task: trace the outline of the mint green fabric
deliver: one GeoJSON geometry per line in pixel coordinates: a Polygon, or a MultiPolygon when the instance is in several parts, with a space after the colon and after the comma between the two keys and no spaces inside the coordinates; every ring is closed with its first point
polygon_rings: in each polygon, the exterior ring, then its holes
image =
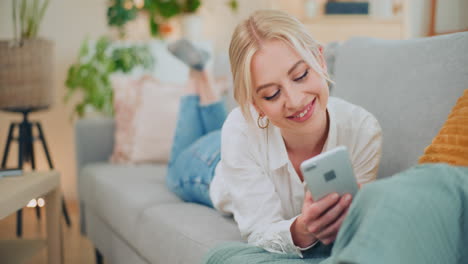
{"type": "Polygon", "coordinates": [[[208,264],[258,264],[262,263],[277,264],[318,264],[325,259],[330,256],[331,247],[320,244],[312,250],[303,253],[304,257],[302,260],[298,255],[288,254],[282,254],[270,253],[259,247],[252,246],[245,243],[237,242],[227,242],[218,246],[211,250],[205,255],[203,263],[208,264]]]}
{"type": "Polygon", "coordinates": [[[390,178],[383,179],[367,185],[360,191],[353,202],[348,215],[344,222],[331,252],[331,256],[327,258],[327,252],[322,245],[317,248],[313,248],[304,254],[304,260],[292,255],[284,255],[269,253],[260,248],[238,243],[227,243],[214,248],[205,256],[204,263],[209,264],[228,264],[241,263],[246,264],[269,263],[283,263],[287,264],[318,263],[322,264],[343,263],[378,264],[395,263],[402,264],[406,263],[417,264],[440,263],[468,263],[468,167],[456,167],[443,164],[428,164],[413,167],[390,178]]]}

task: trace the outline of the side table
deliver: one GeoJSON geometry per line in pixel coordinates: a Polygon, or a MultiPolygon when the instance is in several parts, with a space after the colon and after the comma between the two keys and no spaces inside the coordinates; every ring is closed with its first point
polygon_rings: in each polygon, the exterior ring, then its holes
{"type": "Polygon", "coordinates": [[[40,196],[44,196],[46,204],[46,216],[47,240],[27,240],[21,239],[0,241],[0,263],[21,263],[34,255],[47,244],[48,258],[48,264],[57,264],[62,263],[63,255],[61,241],[60,212],[60,174],[56,171],[44,171],[26,172],[21,176],[0,178],[0,220],[24,207],[30,200],[40,196]]]}

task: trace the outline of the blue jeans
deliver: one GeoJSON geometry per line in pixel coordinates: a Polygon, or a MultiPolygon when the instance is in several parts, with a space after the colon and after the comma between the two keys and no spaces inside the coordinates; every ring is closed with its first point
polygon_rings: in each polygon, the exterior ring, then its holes
{"type": "Polygon", "coordinates": [[[171,154],[168,165],[168,173],[166,183],[169,189],[185,201],[203,204],[208,206],[213,207],[209,194],[209,186],[214,175],[215,169],[220,159],[221,129],[227,114],[223,101],[219,101],[208,105],[200,105],[199,98],[197,95],[189,95],[181,98],[178,121],[176,127],[171,154]]]}

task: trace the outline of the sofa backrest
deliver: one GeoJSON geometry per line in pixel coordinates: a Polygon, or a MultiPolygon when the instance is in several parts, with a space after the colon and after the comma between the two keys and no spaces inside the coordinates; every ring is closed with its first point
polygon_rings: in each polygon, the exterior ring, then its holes
{"type": "Polygon", "coordinates": [[[379,177],[387,177],[399,172],[416,164],[419,157],[430,143],[445,121],[450,111],[465,89],[468,89],[468,32],[435,37],[406,40],[385,40],[366,38],[353,38],[339,46],[335,54],[334,75],[335,86],[332,90],[332,95],[361,106],[376,116],[383,130],[383,148],[382,159],[379,171],[379,177]]]}

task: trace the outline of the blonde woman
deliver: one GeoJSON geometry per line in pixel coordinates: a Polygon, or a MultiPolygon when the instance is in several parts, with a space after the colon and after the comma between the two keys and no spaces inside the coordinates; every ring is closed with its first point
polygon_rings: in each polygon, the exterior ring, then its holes
{"type": "Polygon", "coordinates": [[[324,59],[323,47],[312,38],[306,29],[298,20],[280,11],[258,11],[237,26],[231,40],[229,52],[234,85],[234,96],[239,106],[225,118],[224,106],[213,93],[207,73],[196,62],[192,75],[191,94],[182,99],[178,126],[176,132],[167,181],[168,187],[185,200],[212,206],[222,212],[233,215],[242,235],[249,243],[277,253],[293,253],[302,256],[302,251],[313,247],[319,242],[326,244],[333,243],[352,200],[349,194],[340,197],[336,192],[316,202],[306,190],[303,177],[299,169],[301,162],[340,145],[346,146],[350,152],[352,164],[359,184],[365,184],[376,179],[381,153],[382,138],[379,123],[370,113],[360,107],[336,98],[329,97],[327,66],[324,59]]]}

